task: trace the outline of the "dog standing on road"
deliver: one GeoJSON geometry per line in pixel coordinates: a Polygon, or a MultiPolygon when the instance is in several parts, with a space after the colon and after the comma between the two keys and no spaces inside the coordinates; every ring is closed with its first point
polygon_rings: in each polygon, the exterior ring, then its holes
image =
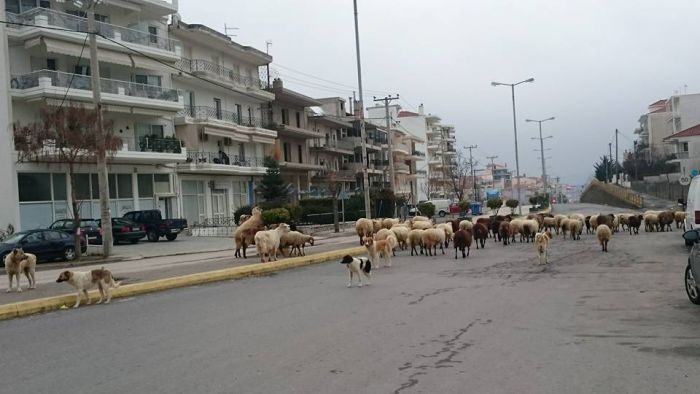
{"type": "Polygon", "coordinates": [[[90,299],[87,291],[97,286],[100,293],[100,300],[95,304],[101,304],[104,300],[107,305],[111,300],[111,288],[118,288],[121,282],[115,282],[111,272],[105,268],[82,272],[76,271],[63,271],[55,282],[67,282],[77,289],[77,297],[76,302],[73,308],[77,308],[80,304],[81,300],[81,292],[86,296],[88,306],[90,303],[90,299]]]}
{"type": "Polygon", "coordinates": [[[549,231],[540,232],[535,235],[535,244],[536,248],[539,258],[539,264],[544,265],[548,264],[549,243],[552,237],[549,231]]]}
{"type": "Polygon", "coordinates": [[[36,256],[30,253],[26,253],[20,248],[15,248],[9,254],[5,256],[4,265],[5,263],[5,270],[8,276],[9,284],[6,292],[11,292],[13,287],[13,277],[16,277],[17,286],[16,291],[21,292],[20,278],[22,273],[24,273],[29,283],[28,289],[36,289],[35,277],[36,261],[36,256]]]}
{"type": "Polygon", "coordinates": [[[349,272],[350,278],[349,282],[347,287],[352,287],[353,279],[353,275],[356,274],[358,278],[358,288],[363,286],[362,280],[363,274],[367,280],[367,284],[370,285],[371,270],[372,266],[371,262],[368,258],[364,257],[355,258],[349,255],[343,257],[340,263],[346,265],[349,272]]]}
{"type": "Polygon", "coordinates": [[[380,240],[376,240],[371,236],[367,236],[365,239],[365,246],[371,261],[374,261],[378,268],[378,263],[380,256],[384,262],[384,267],[391,267],[392,263],[391,258],[393,251],[388,239],[380,240]]]}

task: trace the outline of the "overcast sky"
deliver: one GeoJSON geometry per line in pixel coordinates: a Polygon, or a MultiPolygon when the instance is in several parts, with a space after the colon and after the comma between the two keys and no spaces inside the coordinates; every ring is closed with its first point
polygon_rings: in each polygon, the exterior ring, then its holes
{"type": "MultiPolygon", "coordinates": [[[[541,119],[556,115],[556,120],[543,124],[545,134],[555,136],[548,141],[548,173],[570,183],[584,183],[592,174],[592,164],[606,152],[617,127],[621,132],[620,153],[631,146],[637,121],[650,103],[673,94],[675,90],[700,91],[699,55],[696,23],[700,2],[689,0],[487,0],[451,0],[411,1],[358,0],[366,107],[371,95],[400,94],[403,108],[411,111],[424,102],[426,112],[437,114],[447,123],[456,127],[459,146],[477,144],[476,156],[483,165],[488,155],[499,155],[498,161],[515,168],[510,92],[508,87],[491,87],[490,81],[515,82],[534,76],[536,82],[517,86],[516,93],[521,174],[540,176],[538,142],[530,139],[538,134],[536,123],[525,123],[526,118],[541,119]]],[[[239,27],[235,41],[265,50],[265,40],[272,40],[270,54],[274,57],[273,66],[285,80],[285,86],[316,97],[350,96],[357,83],[352,0],[280,0],[274,1],[180,0],[180,13],[185,23],[203,23],[222,32],[224,25],[239,27]]]]}

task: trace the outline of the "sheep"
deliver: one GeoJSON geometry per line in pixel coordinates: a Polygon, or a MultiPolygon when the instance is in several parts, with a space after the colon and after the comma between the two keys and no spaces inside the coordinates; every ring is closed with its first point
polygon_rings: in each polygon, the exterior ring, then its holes
{"type": "Polygon", "coordinates": [[[509,233],[511,238],[511,242],[515,242],[515,235],[519,234],[520,236],[521,234],[521,242],[522,244],[523,236],[523,228],[522,228],[524,220],[520,219],[515,219],[510,222],[510,231],[509,233]]]}
{"type": "Polygon", "coordinates": [[[538,222],[538,226],[541,227],[543,224],[544,215],[540,213],[531,213],[527,215],[526,219],[529,220],[534,220],[538,222]]]}
{"type": "Polygon", "coordinates": [[[430,218],[429,218],[425,216],[414,216],[412,219],[413,222],[426,221],[430,222],[431,221],[430,218]]]}
{"type": "Polygon", "coordinates": [[[382,228],[383,219],[381,218],[377,218],[379,219],[372,219],[373,228],[373,232],[376,233],[382,228]]]}
{"type": "Polygon", "coordinates": [[[639,234],[639,228],[643,219],[643,215],[633,215],[628,217],[628,227],[630,235],[632,235],[634,230],[634,234],[639,234]]]}
{"type": "Polygon", "coordinates": [[[643,218],[645,226],[645,232],[652,232],[656,231],[659,223],[659,219],[658,214],[654,213],[644,213],[643,218]]]}
{"type": "Polygon", "coordinates": [[[612,226],[613,233],[614,232],[619,232],[620,224],[620,220],[619,215],[613,215],[612,226]]]}
{"type": "Polygon", "coordinates": [[[503,242],[504,246],[509,244],[510,243],[511,231],[511,222],[507,221],[501,221],[499,227],[499,236],[503,242]]]}
{"type": "Polygon", "coordinates": [[[415,255],[418,256],[418,255],[423,253],[422,238],[422,233],[426,230],[418,229],[414,229],[409,231],[408,236],[408,243],[411,248],[411,256],[415,255]],[[415,248],[418,247],[418,249],[415,248]]]}
{"type": "Polygon", "coordinates": [[[686,212],[682,211],[676,211],[674,214],[674,219],[676,224],[676,228],[679,229],[685,226],[686,212]]]}
{"type": "Polygon", "coordinates": [[[239,218],[238,225],[239,225],[243,223],[248,220],[251,216],[252,215],[245,214],[241,214],[239,218]]]}
{"type": "Polygon", "coordinates": [[[454,233],[455,260],[457,258],[458,248],[462,253],[463,259],[469,256],[470,249],[472,242],[472,235],[471,231],[463,230],[461,229],[454,233]],[[465,247],[466,249],[466,255],[465,252],[465,247]]]}
{"type": "Polygon", "coordinates": [[[668,227],[668,231],[672,231],[672,225],[674,221],[674,215],[672,211],[664,211],[660,213],[657,216],[659,220],[659,227],[661,232],[664,232],[668,227]]]}
{"type": "Polygon", "coordinates": [[[598,214],[594,214],[596,215],[592,215],[589,217],[589,221],[592,232],[593,232],[596,230],[598,223],[598,214]]]}
{"type": "Polygon", "coordinates": [[[561,225],[562,220],[567,219],[569,218],[565,215],[559,214],[554,216],[555,222],[555,228],[556,234],[559,234],[559,232],[561,225]]]}
{"type": "Polygon", "coordinates": [[[500,238],[499,231],[500,225],[503,220],[498,220],[496,217],[496,219],[492,221],[489,229],[491,232],[493,236],[494,242],[498,242],[502,240],[500,238]]]}
{"type": "Polygon", "coordinates": [[[262,210],[258,207],[253,207],[251,216],[245,222],[241,222],[234,233],[234,238],[236,250],[234,256],[237,258],[242,257],[247,259],[246,252],[248,245],[253,244],[254,242],[254,237],[256,233],[264,229],[264,226],[261,214],[262,214],[262,210]]]}
{"type": "Polygon", "coordinates": [[[373,223],[371,219],[363,218],[359,218],[356,222],[355,226],[356,232],[360,239],[360,244],[364,246],[364,241],[365,237],[370,236],[374,234],[374,230],[373,223]]]}
{"type": "Polygon", "coordinates": [[[576,219],[582,222],[582,224],[585,220],[585,216],[579,213],[569,214],[569,219],[576,219]]]}
{"type": "Polygon", "coordinates": [[[386,229],[390,229],[395,225],[397,225],[400,221],[400,219],[391,218],[387,218],[382,220],[382,227],[386,229]]]}
{"type": "Polygon", "coordinates": [[[566,218],[561,220],[560,225],[560,233],[562,236],[565,240],[567,236],[567,232],[569,231],[569,225],[572,220],[573,219],[566,218]]]}
{"type": "Polygon", "coordinates": [[[433,227],[432,223],[428,221],[420,221],[412,223],[412,229],[420,229],[424,230],[429,229],[433,227]]]}
{"type": "Polygon", "coordinates": [[[467,220],[463,220],[459,222],[459,229],[466,230],[471,230],[473,226],[473,224],[471,221],[467,220]]]}
{"type": "Polygon", "coordinates": [[[547,229],[548,230],[555,230],[556,226],[556,219],[552,217],[545,217],[543,220],[543,228],[547,229]]]}
{"type": "Polygon", "coordinates": [[[608,214],[606,215],[598,215],[596,221],[596,227],[602,224],[604,224],[610,228],[612,232],[614,226],[615,216],[614,214],[608,214]]]}
{"type": "Polygon", "coordinates": [[[451,225],[453,233],[455,233],[460,229],[459,226],[460,220],[458,219],[452,219],[454,220],[450,220],[446,223],[448,223],[451,225]]]}
{"type": "Polygon", "coordinates": [[[435,228],[443,230],[445,233],[445,239],[444,246],[445,248],[449,247],[449,243],[453,236],[453,233],[451,224],[447,223],[443,223],[436,225],[435,228]]]}
{"type": "Polygon", "coordinates": [[[601,245],[603,252],[608,252],[608,244],[612,236],[612,232],[610,228],[604,224],[600,224],[596,229],[596,235],[601,245]]]}
{"type": "Polygon", "coordinates": [[[421,236],[421,241],[425,250],[427,255],[432,256],[437,256],[437,246],[439,245],[441,250],[443,254],[445,254],[443,245],[445,240],[445,235],[444,231],[435,228],[431,228],[424,231],[421,236]]]}
{"type": "Polygon", "coordinates": [[[477,219],[476,223],[482,224],[487,230],[487,235],[488,237],[489,233],[488,229],[490,228],[492,220],[488,217],[481,217],[477,219]]]}
{"type": "Polygon", "coordinates": [[[485,246],[485,242],[488,237],[489,229],[482,223],[475,223],[473,227],[473,234],[474,240],[476,244],[476,248],[479,249],[479,245],[481,245],[482,250],[485,246]]]}
{"type": "Polygon", "coordinates": [[[400,247],[402,251],[406,248],[406,244],[408,237],[409,231],[411,231],[407,228],[409,227],[396,225],[391,228],[391,230],[394,234],[396,237],[400,247]]]}
{"type": "Polygon", "coordinates": [[[256,247],[262,263],[266,262],[266,257],[268,262],[273,261],[271,260],[277,261],[277,253],[279,249],[280,241],[282,236],[290,231],[289,225],[282,223],[272,230],[265,230],[257,232],[254,237],[256,247]]]}
{"type": "Polygon", "coordinates": [[[583,226],[583,222],[577,218],[575,219],[570,219],[568,227],[572,240],[580,240],[580,236],[582,232],[583,226]]]}
{"type": "Polygon", "coordinates": [[[313,236],[309,235],[296,231],[290,231],[282,235],[280,239],[279,249],[282,251],[288,246],[292,246],[291,247],[290,255],[293,255],[296,249],[299,256],[305,256],[305,246],[308,242],[312,247],[314,244],[314,240],[313,236]]]}
{"type": "Polygon", "coordinates": [[[539,231],[539,222],[534,219],[528,219],[523,221],[523,225],[522,226],[523,230],[523,234],[529,244],[530,240],[534,241],[535,234],[539,231]]]}
{"type": "Polygon", "coordinates": [[[584,222],[586,229],[587,234],[591,234],[593,231],[591,228],[591,221],[590,223],[591,216],[586,216],[584,222]]]}
{"type": "Polygon", "coordinates": [[[619,225],[623,231],[627,230],[629,225],[629,218],[634,215],[629,213],[628,213],[625,213],[617,215],[619,223],[619,225]]]}

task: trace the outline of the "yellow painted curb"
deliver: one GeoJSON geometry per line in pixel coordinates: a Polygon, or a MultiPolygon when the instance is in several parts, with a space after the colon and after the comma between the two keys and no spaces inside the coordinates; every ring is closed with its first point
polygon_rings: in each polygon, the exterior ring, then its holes
{"type": "MultiPolygon", "coordinates": [[[[124,285],[112,291],[113,298],[128,297],[153,292],[214,282],[242,278],[331,261],[342,257],[348,254],[355,255],[366,253],[366,249],[362,247],[355,247],[316,254],[307,256],[295,257],[269,263],[259,263],[229,268],[162,279],[139,283],[124,285]]],[[[0,321],[58,309],[64,305],[72,306],[75,302],[75,293],[0,305],[0,321]]],[[[91,301],[99,300],[99,292],[95,290],[89,293],[91,301]]]]}

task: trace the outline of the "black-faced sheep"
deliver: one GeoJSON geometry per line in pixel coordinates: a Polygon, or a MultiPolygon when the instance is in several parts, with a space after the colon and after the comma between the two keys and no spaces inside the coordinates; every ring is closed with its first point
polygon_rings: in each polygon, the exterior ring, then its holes
{"type": "Polygon", "coordinates": [[[455,252],[455,260],[457,257],[458,249],[461,250],[463,258],[469,255],[470,249],[472,242],[472,236],[471,231],[467,230],[459,230],[455,232],[453,237],[455,252]],[[465,248],[466,250],[466,256],[465,254],[465,248]]]}

